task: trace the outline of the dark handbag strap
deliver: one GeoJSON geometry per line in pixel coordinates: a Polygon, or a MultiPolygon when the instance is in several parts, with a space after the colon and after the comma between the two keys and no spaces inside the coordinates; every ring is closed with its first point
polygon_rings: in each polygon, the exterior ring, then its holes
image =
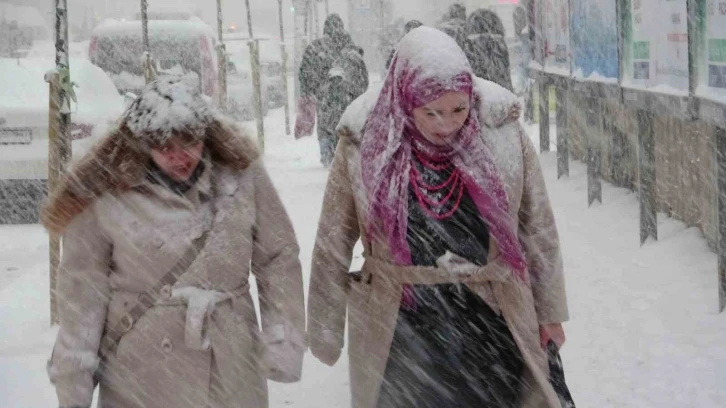
{"type": "Polygon", "coordinates": [[[160,300],[171,298],[172,286],[176,283],[180,276],[184,274],[194,261],[205,244],[210,230],[207,230],[198,238],[194,240],[192,244],[183,255],[176,263],[151,289],[139,294],[136,304],[124,315],[116,322],[107,326],[99,348],[99,357],[103,360],[104,357],[115,352],[122,337],[133,328],[134,324],[152,307],[160,300]]]}

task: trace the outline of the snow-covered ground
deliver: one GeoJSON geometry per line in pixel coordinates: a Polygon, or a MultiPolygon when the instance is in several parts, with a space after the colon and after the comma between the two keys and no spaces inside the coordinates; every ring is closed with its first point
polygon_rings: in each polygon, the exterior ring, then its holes
{"type": "MultiPolygon", "coordinates": [[[[568,341],[563,351],[567,379],[576,402],[582,407],[726,407],[726,315],[717,315],[716,259],[698,230],[686,228],[682,223],[667,218],[659,218],[660,241],[639,246],[637,196],[631,192],[604,184],[603,203],[588,209],[586,199],[586,167],[580,163],[571,163],[571,177],[556,181],[556,156],[552,153],[541,156],[541,160],[555,211],[563,245],[572,320],[565,325],[568,341]]],[[[0,408],[57,407],[54,391],[45,374],[45,362],[50,354],[56,330],[49,325],[47,236],[40,226],[0,226],[0,408]]],[[[266,164],[293,220],[301,248],[301,258],[307,283],[311,254],[327,173],[319,164],[317,141],[311,137],[298,141],[284,134],[283,112],[278,108],[266,118],[266,164]]],[[[271,407],[349,407],[347,358],[343,357],[335,367],[329,368],[307,355],[302,382],[290,385],[270,384],[271,407]]],[[[532,139],[538,142],[537,127],[530,128],[532,139]]]]}

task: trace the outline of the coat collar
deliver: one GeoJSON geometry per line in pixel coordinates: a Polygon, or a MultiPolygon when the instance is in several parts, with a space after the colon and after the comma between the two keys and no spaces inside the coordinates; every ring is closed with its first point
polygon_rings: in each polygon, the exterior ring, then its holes
{"type": "Polygon", "coordinates": [[[173,192],[168,188],[162,185],[152,182],[145,177],[140,179],[137,183],[132,186],[132,190],[140,191],[150,195],[155,195],[165,201],[172,203],[177,203],[183,206],[197,207],[206,201],[213,198],[213,185],[214,173],[218,173],[219,166],[205,159],[205,168],[196,183],[185,193],[181,196],[173,192]]]}

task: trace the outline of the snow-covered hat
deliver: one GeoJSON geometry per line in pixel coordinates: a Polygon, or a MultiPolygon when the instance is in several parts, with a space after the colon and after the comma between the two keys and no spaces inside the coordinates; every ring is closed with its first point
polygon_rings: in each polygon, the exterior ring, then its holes
{"type": "Polygon", "coordinates": [[[124,122],[135,138],[141,142],[150,146],[157,146],[165,144],[174,136],[183,135],[191,138],[195,141],[201,141],[205,139],[208,127],[214,122],[214,114],[213,110],[200,92],[196,83],[179,78],[163,78],[150,83],[132,104],[124,116],[124,122]]]}

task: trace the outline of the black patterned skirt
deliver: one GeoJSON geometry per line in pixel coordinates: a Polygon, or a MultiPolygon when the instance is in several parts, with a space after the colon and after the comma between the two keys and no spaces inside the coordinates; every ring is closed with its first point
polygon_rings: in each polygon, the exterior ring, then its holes
{"type": "Polygon", "coordinates": [[[502,317],[497,315],[483,300],[464,285],[447,284],[415,287],[416,310],[401,307],[378,402],[378,408],[433,407],[437,408],[452,407],[503,408],[514,407],[518,401],[524,361],[511,333],[502,317]]]}

